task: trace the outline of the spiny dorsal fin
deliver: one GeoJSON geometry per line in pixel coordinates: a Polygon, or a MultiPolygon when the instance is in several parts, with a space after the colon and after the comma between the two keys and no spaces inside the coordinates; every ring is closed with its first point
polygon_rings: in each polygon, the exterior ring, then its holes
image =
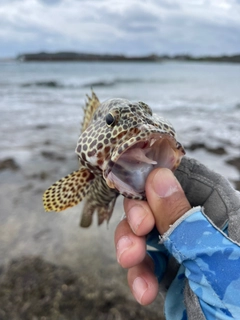
{"type": "Polygon", "coordinates": [[[43,200],[45,211],[54,211],[58,212],[64,210],[77,204],[84,198],[88,191],[94,178],[94,176],[90,171],[85,168],[83,168],[76,171],[61,179],[55,183],[49,188],[45,192],[43,196],[43,200]]]}
{"type": "Polygon", "coordinates": [[[87,94],[87,99],[85,108],[84,109],[84,116],[82,124],[82,133],[88,127],[90,120],[91,120],[94,113],[100,104],[100,102],[98,98],[92,89],[92,97],[89,97],[87,94]]]}

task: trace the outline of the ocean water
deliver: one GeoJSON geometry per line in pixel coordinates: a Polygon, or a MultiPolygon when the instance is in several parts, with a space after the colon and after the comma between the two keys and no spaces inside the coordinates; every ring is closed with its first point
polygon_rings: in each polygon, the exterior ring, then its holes
{"type": "Polygon", "coordinates": [[[207,151],[203,148],[188,152],[190,156],[194,156],[213,168],[224,173],[229,179],[235,180],[239,178],[239,174],[236,168],[227,165],[226,161],[240,155],[240,65],[236,64],[164,62],[160,63],[100,62],[35,63],[11,62],[0,62],[0,158],[13,157],[21,164],[28,160],[38,156],[43,144],[48,145],[49,141],[64,154],[73,153],[78,136],[82,117],[82,108],[86,98],[86,93],[91,94],[91,86],[101,101],[110,98],[118,97],[136,101],[140,100],[149,104],[155,112],[160,114],[170,120],[178,133],[179,141],[188,148],[194,143],[201,143],[211,149],[222,147],[227,152],[220,156],[207,151]]]}

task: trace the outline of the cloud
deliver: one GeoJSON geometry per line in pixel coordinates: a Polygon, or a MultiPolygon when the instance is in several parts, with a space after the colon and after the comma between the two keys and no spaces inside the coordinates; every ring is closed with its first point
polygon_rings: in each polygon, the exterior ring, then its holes
{"type": "Polygon", "coordinates": [[[130,0],[126,1],[114,0],[28,0],[0,0],[0,45],[1,49],[0,56],[8,55],[13,56],[22,52],[70,50],[86,52],[115,53],[135,54],[164,53],[174,54],[179,53],[188,53],[198,55],[205,54],[240,53],[240,1],[236,0],[160,0],[130,0]]]}

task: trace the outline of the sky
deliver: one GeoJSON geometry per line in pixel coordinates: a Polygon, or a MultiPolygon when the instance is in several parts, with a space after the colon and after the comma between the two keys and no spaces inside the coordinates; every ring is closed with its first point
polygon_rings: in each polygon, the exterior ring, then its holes
{"type": "Polygon", "coordinates": [[[190,54],[196,56],[209,55],[235,54],[240,53],[240,0],[109,0],[0,0],[0,58],[13,57],[24,53],[45,51],[46,52],[69,51],[92,53],[124,54],[130,56],[154,54],[190,54]]]}

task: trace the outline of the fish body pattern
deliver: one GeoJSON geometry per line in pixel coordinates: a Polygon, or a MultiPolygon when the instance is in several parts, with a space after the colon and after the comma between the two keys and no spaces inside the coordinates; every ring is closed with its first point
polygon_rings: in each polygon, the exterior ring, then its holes
{"type": "Polygon", "coordinates": [[[175,131],[171,124],[166,120],[153,113],[150,107],[145,102],[133,102],[121,98],[109,99],[101,104],[93,91],[91,97],[89,97],[84,112],[84,118],[82,126],[82,132],[78,140],[75,152],[78,156],[80,166],[78,170],[59,180],[46,190],[43,196],[44,207],[46,211],[62,211],[77,204],[85,197],[85,203],[82,214],[81,227],[89,227],[95,210],[98,214],[98,225],[105,220],[109,221],[118,195],[121,194],[127,198],[145,200],[145,184],[147,177],[152,170],[158,167],[165,167],[174,171],[178,166],[185,152],[182,146],[177,140],[175,131]]]}

